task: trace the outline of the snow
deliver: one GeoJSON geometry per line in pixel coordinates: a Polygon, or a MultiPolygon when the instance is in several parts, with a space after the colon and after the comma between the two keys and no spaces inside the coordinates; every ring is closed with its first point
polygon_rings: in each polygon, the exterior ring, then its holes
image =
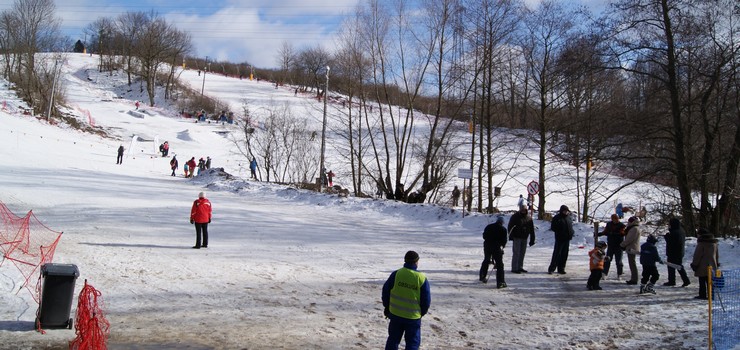
{"type": "MultiPolygon", "coordinates": [[[[529,274],[506,274],[507,289],[477,281],[482,254],[482,230],[494,217],[476,214],[463,218],[460,211],[440,206],[327,195],[248,180],[247,160],[236,156],[227,134],[238,131],[236,126],[194,122],[164,108],[143,106],[135,112],[134,100],[145,100],[118,80],[96,73],[96,57],[69,54],[62,81],[69,105],[113,136],[106,138],[58,126],[20,113],[21,104],[5,83],[0,91],[5,107],[0,113],[1,201],[20,217],[30,210],[49,228],[64,232],[53,262],[76,264],[81,272],[74,292],[78,294],[85,280],[101,291],[111,328],[110,349],[378,349],[384,346],[388,328],[380,299],[382,284],[391,272],[401,267],[406,250],[416,250],[421,255],[419,270],[427,274],[432,290],[432,307],[422,321],[422,349],[693,349],[707,347],[707,304],[692,298],[699,293],[696,277],[687,288],[663,287],[668,272],[662,267],[656,295],[641,296],[635,287],[610,277],[602,283],[603,291],[586,291],[588,274],[587,250],[593,242],[591,225],[577,224],[566,275],[546,274],[554,241],[548,222],[536,221],[538,244],[528,249],[524,264],[529,274]],[[228,180],[214,172],[189,179],[169,176],[169,158],[157,157],[155,139],[169,142],[181,165],[191,157],[213,157],[213,166],[238,177],[228,180]],[[205,191],[214,208],[208,249],[193,250],[194,228],[188,222],[190,206],[200,191],[205,191]],[[128,148],[122,165],[114,164],[118,145],[128,148]],[[132,150],[129,144],[134,134],[139,138],[132,150]]],[[[71,330],[47,330],[45,335],[32,330],[37,306],[12,263],[5,261],[0,270],[0,349],[64,348],[75,335],[71,330]]],[[[268,83],[207,75],[206,92],[232,104],[235,110],[244,98],[257,108],[277,102],[290,102],[292,107],[307,113],[319,102],[268,83]]],[[[736,241],[725,240],[720,243],[720,260],[724,268],[739,268],[736,241]]],[[[190,70],[180,77],[199,88],[203,79],[190,70]]],[[[689,262],[696,240],[688,239],[685,260],[689,262]]],[[[507,245],[504,260],[509,267],[512,248],[507,245]]],[[[563,203],[566,199],[552,198],[549,203],[563,203]]],[[[510,197],[512,207],[519,193],[510,197]]],[[[662,239],[657,248],[665,252],[662,239]]]]}

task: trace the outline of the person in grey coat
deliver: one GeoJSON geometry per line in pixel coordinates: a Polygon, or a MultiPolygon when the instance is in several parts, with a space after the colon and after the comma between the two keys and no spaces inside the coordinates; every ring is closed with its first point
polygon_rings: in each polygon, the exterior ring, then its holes
{"type": "Polygon", "coordinates": [[[509,240],[512,241],[512,273],[528,273],[523,267],[523,262],[527,247],[527,242],[529,239],[529,247],[533,246],[535,243],[535,238],[534,225],[532,219],[528,214],[526,206],[520,206],[520,210],[512,215],[509,221],[507,228],[509,235],[509,240]]]}
{"type": "Polygon", "coordinates": [[[627,254],[631,277],[626,283],[632,285],[636,285],[638,282],[637,256],[640,250],[640,236],[641,238],[640,220],[635,216],[633,216],[628,219],[628,225],[625,231],[627,232],[624,241],[619,245],[625,250],[627,254]]]}

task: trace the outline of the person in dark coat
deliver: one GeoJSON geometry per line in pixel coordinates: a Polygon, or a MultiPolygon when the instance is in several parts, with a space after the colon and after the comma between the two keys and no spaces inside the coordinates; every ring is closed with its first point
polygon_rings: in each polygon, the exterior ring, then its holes
{"type": "Polygon", "coordinates": [[[123,157],[125,149],[124,148],[122,145],[120,145],[117,151],[117,163],[115,164],[122,164],[123,157]]]}
{"type": "Polygon", "coordinates": [[[614,261],[617,268],[617,279],[623,274],[623,264],[622,259],[623,255],[623,251],[620,245],[624,239],[626,225],[619,220],[619,216],[616,214],[611,214],[611,221],[607,223],[605,229],[597,235],[600,236],[607,236],[607,245],[606,256],[609,258],[605,260],[603,274],[607,276],[610,269],[611,262],[614,261]]]}
{"type": "Polygon", "coordinates": [[[499,216],[495,223],[486,226],[483,233],[484,245],[484,259],[481,265],[479,276],[480,281],[486,283],[489,265],[493,260],[496,270],[496,278],[497,288],[503,288],[507,287],[505,280],[503,259],[503,254],[504,248],[507,242],[507,229],[503,226],[504,218],[499,216]]]}
{"type": "Polygon", "coordinates": [[[176,176],[175,173],[179,166],[178,161],[176,158],[176,156],[173,156],[170,162],[171,169],[172,171],[171,176],[176,176]]]}
{"type": "Polygon", "coordinates": [[[250,176],[251,178],[256,180],[257,178],[256,174],[257,164],[256,158],[253,157],[251,161],[250,162],[250,176]]]}
{"type": "Polygon", "coordinates": [[[660,277],[656,263],[664,264],[658,253],[658,251],[655,245],[657,242],[657,237],[651,234],[647,237],[646,242],[641,245],[640,250],[640,263],[643,269],[640,290],[640,294],[647,293],[655,294],[654,285],[660,277]]]}
{"type": "Polygon", "coordinates": [[[548,268],[548,273],[550,274],[554,273],[556,269],[559,274],[564,274],[566,273],[565,269],[568,257],[570,240],[572,239],[574,234],[572,221],[569,209],[566,205],[561,205],[559,212],[552,218],[551,225],[551,229],[554,233],[555,237],[555,242],[552,256],[550,264],[548,268]]]}
{"type": "Polygon", "coordinates": [[[708,268],[711,266],[715,271],[719,266],[718,241],[708,230],[701,228],[698,232],[698,237],[691,265],[690,265],[695,275],[699,280],[699,295],[694,298],[697,299],[708,300],[708,281],[709,275],[708,268]]]}
{"type": "Polygon", "coordinates": [[[676,286],[676,269],[675,265],[678,265],[678,271],[682,280],[682,287],[690,286],[690,280],[683,266],[683,260],[685,252],[685,239],[686,235],[685,231],[682,227],[680,220],[676,218],[672,218],[669,222],[669,231],[664,237],[666,244],[666,252],[667,260],[670,264],[667,269],[668,271],[668,281],[662,285],[667,286],[676,286]]]}
{"type": "Polygon", "coordinates": [[[529,239],[529,247],[533,246],[535,243],[535,234],[533,220],[528,214],[526,206],[520,206],[520,210],[512,215],[509,221],[507,228],[509,234],[509,238],[512,242],[512,272],[517,274],[528,272],[523,267],[523,263],[527,247],[527,242],[529,239]]]}
{"type": "Polygon", "coordinates": [[[453,207],[457,207],[458,205],[461,192],[458,188],[458,186],[454,186],[452,193],[453,207]]]}

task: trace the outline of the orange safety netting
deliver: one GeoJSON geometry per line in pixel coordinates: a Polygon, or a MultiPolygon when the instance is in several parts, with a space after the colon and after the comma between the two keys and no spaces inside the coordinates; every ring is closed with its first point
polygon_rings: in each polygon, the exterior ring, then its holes
{"type": "Polygon", "coordinates": [[[54,252],[63,232],[51,230],[39,221],[31,210],[23,217],[19,217],[12,212],[0,201],[0,218],[2,218],[2,226],[0,226],[0,248],[3,253],[3,260],[0,265],[6,260],[11,260],[25,278],[21,288],[26,287],[38,304],[40,300],[40,277],[37,281],[37,285],[33,288],[28,284],[38,272],[40,266],[52,262],[54,252]]]}
{"type": "Polygon", "coordinates": [[[107,339],[109,335],[110,324],[105,317],[102,307],[103,301],[101,293],[92,286],[85,280],[85,284],[78,297],[78,304],[75,322],[76,338],[70,342],[70,350],[96,350],[107,349],[107,339]]]}

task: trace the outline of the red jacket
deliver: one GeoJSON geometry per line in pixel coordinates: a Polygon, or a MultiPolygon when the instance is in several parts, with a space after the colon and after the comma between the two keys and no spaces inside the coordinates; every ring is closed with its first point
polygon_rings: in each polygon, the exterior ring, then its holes
{"type": "Polygon", "coordinates": [[[190,160],[186,163],[190,169],[194,169],[197,165],[194,159],[194,158],[190,160]]]}
{"type": "Polygon", "coordinates": [[[194,201],[191,211],[190,219],[197,223],[209,223],[211,220],[212,208],[211,204],[209,200],[205,198],[200,198],[194,201]]]}

